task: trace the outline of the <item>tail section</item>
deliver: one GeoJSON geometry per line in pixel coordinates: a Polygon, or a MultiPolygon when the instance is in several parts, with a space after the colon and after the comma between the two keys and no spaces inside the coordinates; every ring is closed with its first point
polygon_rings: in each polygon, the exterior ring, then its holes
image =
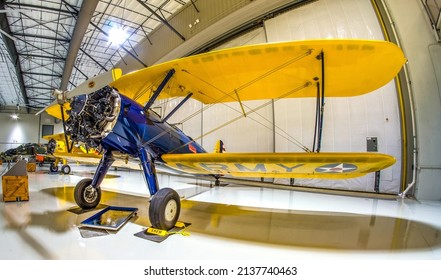
{"type": "Polygon", "coordinates": [[[222,140],[218,140],[216,143],[214,150],[214,153],[224,153],[225,151],[224,144],[222,140]]]}

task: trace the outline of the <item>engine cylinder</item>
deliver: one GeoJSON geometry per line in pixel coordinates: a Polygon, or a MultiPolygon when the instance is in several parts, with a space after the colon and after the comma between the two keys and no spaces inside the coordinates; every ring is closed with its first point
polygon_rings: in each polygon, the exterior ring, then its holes
{"type": "Polygon", "coordinates": [[[83,95],[74,97],[70,104],[71,108],[67,113],[69,117],[66,123],[66,134],[70,136],[72,141],[86,144],[88,147],[97,148],[99,145],[101,140],[111,131],[115,124],[120,110],[120,98],[116,90],[108,86],[88,95],[83,95]]]}

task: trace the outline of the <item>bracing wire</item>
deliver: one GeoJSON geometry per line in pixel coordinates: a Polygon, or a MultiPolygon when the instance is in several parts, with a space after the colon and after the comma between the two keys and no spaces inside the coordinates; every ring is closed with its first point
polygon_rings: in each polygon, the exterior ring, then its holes
{"type": "MultiPolygon", "coordinates": [[[[274,68],[237,88],[233,92],[228,93],[201,78],[186,70],[181,70],[194,77],[218,91],[224,94],[220,99],[213,99],[212,103],[194,112],[179,122],[183,123],[202,113],[216,104],[221,103],[231,109],[240,113],[241,115],[205,133],[198,137],[193,139],[193,141],[184,144],[169,153],[171,153],[188,145],[193,142],[206,136],[244,117],[242,112],[225,103],[221,102],[227,98],[233,98],[235,101],[234,95],[235,91],[239,91],[244,89],[252,85],[278,71],[301,59],[311,55],[313,50],[308,50],[303,54],[288,61],[274,68]]],[[[250,119],[267,128],[270,129],[276,128],[275,133],[281,137],[294,144],[306,152],[311,152],[308,148],[299,141],[291,136],[290,134],[278,126],[274,126],[273,122],[269,120],[257,112],[259,110],[269,105],[274,101],[275,102],[292,94],[311,85],[309,82],[285,93],[274,99],[255,108],[251,108],[245,105],[248,110],[245,115],[250,119]],[[255,113],[271,125],[269,126],[256,119],[248,116],[254,113],[255,113]]],[[[143,145],[147,145],[153,142],[168,132],[169,131],[164,131],[147,142],[143,145]]],[[[148,87],[141,92],[145,92],[152,87],[148,87]]]]}
{"type": "MultiPolygon", "coordinates": [[[[196,138],[194,138],[192,142],[194,142],[214,132],[243,118],[243,113],[237,117],[207,132],[196,138]]],[[[279,129],[288,136],[283,135],[279,132],[275,131],[276,134],[298,146],[300,148],[306,152],[311,152],[307,147],[294,138],[293,138],[286,132],[280,128],[279,129]]],[[[303,85],[273,100],[277,101],[293,93],[310,86],[310,82],[303,85]]],[[[272,100],[246,112],[247,117],[248,116],[253,113],[257,113],[257,111],[265,107],[269,106],[272,102],[272,100]]],[[[256,122],[268,129],[272,129],[272,127],[266,125],[255,119],[249,118],[256,122]]],[[[172,151],[171,153],[189,144],[191,143],[187,143],[172,151]]],[[[267,121],[269,120],[263,118],[267,121]]]]}

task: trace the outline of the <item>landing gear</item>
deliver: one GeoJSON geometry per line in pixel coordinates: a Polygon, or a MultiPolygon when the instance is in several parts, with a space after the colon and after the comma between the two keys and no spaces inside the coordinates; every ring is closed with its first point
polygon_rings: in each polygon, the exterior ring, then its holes
{"type": "Polygon", "coordinates": [[[108,170],[114,161],[111,151],[106,151],[103,156],[98,166],[95,174],[93,179],[87,178],[80,181],[76,186],[74,190],[74,198],[77,205],[83,209],[92,209],[96,207],[99,203],[101,199],[101,191],[100,186],[108,170]]]}
{"type": "Polygon", "coordinates": [[[168,230],[174,227],[179,217],[180,213],[180,200],[179,196],[176,191],[170,188],[163,188],[158,191],[153,197],[150,203],[149,210],[149,218],[151,223],[154,228],[168,230]]]}
{"type": "Polygon", "coordinates": [[[50,171],[53,172],[57,172],[58,170],[58,166],[56,164],[52,163],[50,165],[50,171]]]}
{"type": "Polygon", "coordinates": [[[71,169],[69,165],[65,164],[66,165],[62,165],[61,170],[62,173],[66,175],[70,173],[71,169]]]}
{"type": "Polygon", "coordinates": [[[215,186],[220,186],[220,182],[219,177],[215,177],[215,186]]]}
{"type": "Polygon", "coordinates": [[[82,180],[76,185],[76,186],[74,190],[74,198],[77,205],[83,209],[92,209],[96,207],[99,203],[101,198],[101,190],[99,186],[94,188],[91,184],[93,179],[87,178],[82,180]]]}
{"type": "MultiPolygon", "coordinates": [[[[154,228],[165,230],[169,230],[174,227],[179,218],[181,206],[179,194],[174,190],[170,188],[159,189],[156,171],[154,164],[154,160],[151,155],[143,147],[140,151],[139,156],[150,195],[152,197],[149,208],[149,218],[151,223],[154,228]]],[[[74,196],[76,204],[83,209],[90,209],[94,208],[99,204],[101,197],[101,191],[100,186],[107,172],[114,161],[111,151],[108,150],[104,153],[93,179],[88,178],[80,181],[76,186],[74,190],[74,196]]]]}
{"type": "Polygon", "coordinates": [[[144,148],[140,150],[140,155],[139,155],[145,178],[148,186],[149,192],[152,197],[149,208],[149,218],[151,223],[154,228],[165,230],[168,230],[174,227],[179,217],[180,211],[180,198],[176,191],[170,188],[159,189],[159,187],[154,161],[150,154],[144,148]]]}

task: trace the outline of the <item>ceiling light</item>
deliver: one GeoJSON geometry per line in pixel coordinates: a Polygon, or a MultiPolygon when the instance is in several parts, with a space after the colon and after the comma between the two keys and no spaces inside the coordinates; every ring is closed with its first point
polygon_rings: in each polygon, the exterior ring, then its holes
{"type": "Polygon", "coordinates": [[[115,27],[112,27],[109,32],[108,35],[108,40],[111,44],[112,43],[119,45],[123,43],[128,37],[128,35],[124,29],[115,27]]]}
{"type": "Polygon", "coordinates": [[[10,115],[11,119],[15,120],[19,119],[19,116],[16,114],[14,113],[10,115]]]}

